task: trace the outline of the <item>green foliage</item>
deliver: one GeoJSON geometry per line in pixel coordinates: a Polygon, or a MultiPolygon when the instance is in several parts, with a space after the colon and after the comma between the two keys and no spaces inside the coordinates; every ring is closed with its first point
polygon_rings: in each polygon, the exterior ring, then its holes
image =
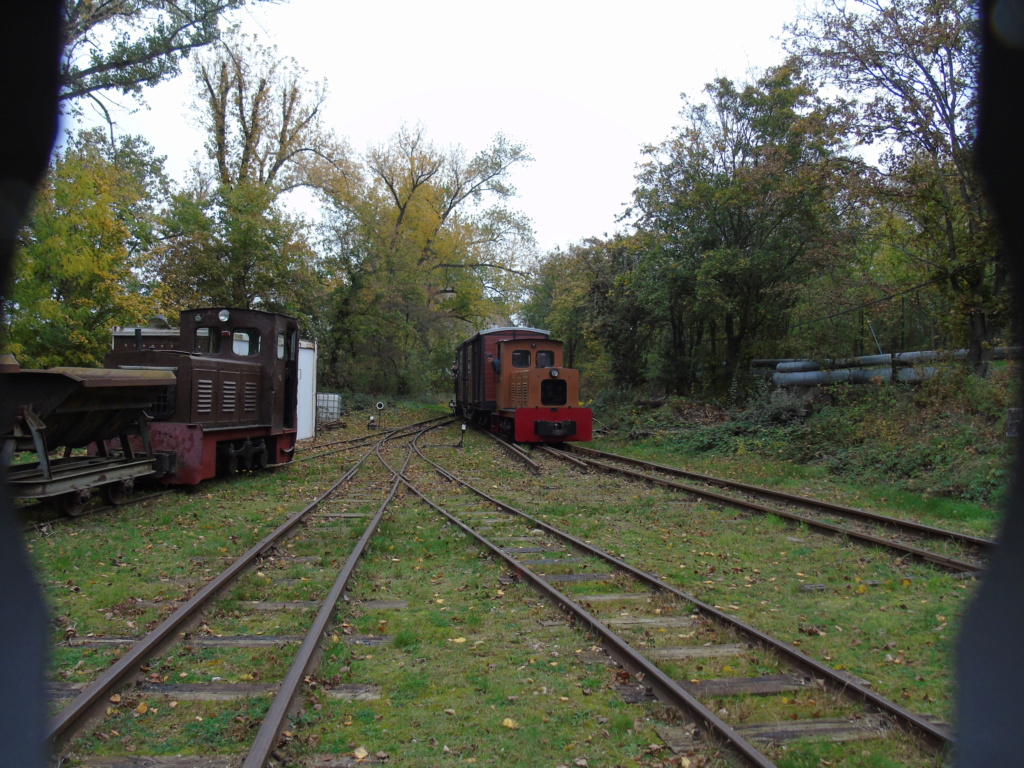
{"type": "Polygon", "coordinates": [[[700,418],[707,413],[675,402],[655,411],[619,405],[613,418],[618,433],[636,436],[661,435],[675,449],[694,456],[739,457],[756,463],[757,459],[775,462],[772,476],[778,479],[786,462],[840,479],[873,481],[916,494],[990,504],[1000,501],[1006,485],[1012,445],[1004,438],[1006,410],[1016,401],[1013,374],[1004,367],[988,378],[977,377],[964,369],[951,368],[942,375],[913,387],[888,382],[880,385],[836,385],[815,402],[811,416],[800,417],[790,401],[767,387],[726,418],[723,411],[713,418],[700,418]]]}
{"type": "Polygon", "coordinates": [[[162,168],[163,159],[154,156],[151,147],[138,137],[124,137],[112,146],[98,129],[69,136],[42,185],[31,216],[20,237],[13,284],[2,308],[7,347],[24,367],[99,366],[108,346],[110,326],[137,323],[153,312],[155,304],[142,277],[145,253],[155,239],[156,210],[166,186],[162,168]]]}
{"type": "Polygon", "coordinates": [[[637,241],[631,237],[620,236],[606,241],[590,239],[563,252],[556,251],[548,255],[536,267],[531,288],[531,296],[519,313],[525,325],[547,329],[565,344],[565,360],[569,367],[585,367],[588,373],[583,385],[592,391],[604,388],[637,386],[644,381],[649,347],[659,318],[648,310],[647,297],[636,285],[647,280],[640,268],[642,255],[637,252],[637,241]]]}
{"type": "Polygon", "coordinates": [[[330,172],[347,173],[345,149],[320,122],[320,111],[326,94],[322,84],[307,84],[304,71],[293,60],[280,58],[275,51],[237,34],[229,35],[200,59],[196,73],[202,120],[207,132],[210,167],[198,170],[187,188],[174,196],[163,220],[165,236],[155,254],[151,268],[159,278],[159,296],[166,306],[226,305],[282,312],[299,317],[308,333],[318,331],[311,318],[322,315],[326,297],[306,222],[285,212],[280,197],[297,186],[328,185],[330,172]]]}
{"type": "Polygon", "coordinates": [[[637,235],[603,244],[593,242],[566,257],[553,255],[541,270],[539,285],[551,284],[553,274],[574,273],[568,288],[548,287],[534,307],[555,320],[581,321],[607,362],[612,386],[635,386],[646,381],[668,392],[684,392],[696,386],[726,390],[741,363],[785,328],[786,317],[805,284],[820,270],[844,261],[854,241],[856,225],[850,196],[840,194],[846,176],[858,174],[860,165],[845,155],[846,110],[822,101],[796,61],[789,61],[741,87],[722,77],[707,86],[708,104],[685,104],[683,128],[659,146],[647,149],[650,160],[642,167],[634,195],[637,235]]]}
{"type": "Polygon", "coordinates": [[[862,0],[849,4],[830,0],[806,12],[792,28],[789,46],[819,75],[856,99],[853,129],[860,140],[882,149],[881,172],[871,179],[880,226],[876,233],[880,250],[895,249],[913,284],[932,283],[946,300],[939,314],[943,329],[951,331],[953,344],[967,344],[974,369],[983,373],[993,341],[1007,329],[1006,258],[997,245],[993,219],[973,162],[980,46],[978,7],[967,0],[862,0]]]}
{"type": "Polygon", "coordinates": [[[234,186],[222,185],[208,193],[202,187],[175,195],[164,219],[165,239],[156,252],[155,270],[159,277],[158,295],[165,306],[180,307],[222,305],[283,312],[305,318],[315,313],[318,285],[313,252],[306,239],[302,222],[282,212],[275,202],[276,192],[268,186],[248,183],[234,186]]]}

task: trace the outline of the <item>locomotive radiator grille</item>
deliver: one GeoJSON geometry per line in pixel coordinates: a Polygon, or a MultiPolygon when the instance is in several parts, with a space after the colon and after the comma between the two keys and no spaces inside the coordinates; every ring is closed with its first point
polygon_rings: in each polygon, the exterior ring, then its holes
{"type": "Polygon", "coordinates": [[[511,398],[513,406],[526,406],[528,402],[529,383],[525,376],[519,376],[512,380],[511,393],[511,398]]]}
{"type": "Polygon", "coordinates": [[[255,413],[257,409],[258,393],[258,383],[250,381],[245,383],[244,402],[244,411],[247,413],[255,413]]]}
{"type": "Polygon", "coordinates": [[[234,413],[236,409],[236,404],[237,398],[236,393],[237,383],[233,381],[226,381],[223,383],[222,402],[222,413],[234,413]]]}
{"type": "Polygon", "coordinates": [[[213,410],[214,388],[214,383],[212,379],[198,379],[197,384],[197,412],[201,414],[210,414],[213,410]]]}

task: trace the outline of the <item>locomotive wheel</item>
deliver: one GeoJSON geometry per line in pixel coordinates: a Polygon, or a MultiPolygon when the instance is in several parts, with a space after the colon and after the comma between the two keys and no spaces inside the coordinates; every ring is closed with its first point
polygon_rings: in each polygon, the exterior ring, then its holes
{"type": "Polygon", "coordinates": [[[109,504],[116,506],[124,503],[132,492],[134,485],[133,481],[129,479],[102,486],[103,495],[109,504]]]}
{"type": "Polygon", "coordinates": [[[84,513],[85,507],[90,499],[90,493],[87,489],[63,494],[54,498],[52,504],[61,513],[72,517],[76,517],[84,513]]]}

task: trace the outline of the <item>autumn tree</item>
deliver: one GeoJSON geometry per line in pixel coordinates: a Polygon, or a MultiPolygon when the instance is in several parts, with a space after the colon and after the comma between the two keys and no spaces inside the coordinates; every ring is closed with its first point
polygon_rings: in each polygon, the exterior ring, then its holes
{"type": "Polygon", "coordinates": [[[843,177],[858,174],[858,165],[844,155],[845,113],[822,102],[795,60],[766,71],[754,82],[740,87],[723,77],[707,86],[708,103],[685,105],[682,128],[660,145],[648,149],[633,198],[639,235],[647,259],[628,289],[646,298],[649,313],[661,314],[673,340],[662,348],[662,372],[669,389],[686,389],[700,367],[720,388],[731,384],[741,361],[754,354],[761,343],[784,332],[787,315],[807,277],[838,259],[849,240],[850,207],[856,204],[844,192],[843,177]]]}
{"type": "Polygon", "coordinates": [[[336,184],[350,172],[347,147],[323,124],[322,111],[327,92],[325,82],[312,83],[307,80],[307,73],[294,59],[279,56],[274,46],[262,46],[256,39],[234,31],[217,43],[207,55],[200,56],[196,69],[197,101],[201,119],[207,135],[206,149],[218,184],[230,186],[245,184],[264,185],[278,194],[300,186],[321,187],[330,183],[336,184]]]}
{"type": "Polygon", "coordinates": [[[304,318],[318,310],[315,255],[306,237],[306,228],[301,219],[287,214],[274,204],[268,187],[254,184],[242,184],[235,186],[219,185],[210,191],[194,187],[175,195],[162,221],[164,240],[156,250],[159,255],[157,294],[165,305],[177,307],[220,305],[289,313],[304,318]]]}
{"type": "Polygon", "coordinates": [[[219,38],[219,22],[225,14],[244,5],[246,0],[110,0],[106,2],[91,0],[63,0],[65,43],[61,66],[59,99],[64,102],[111,92],[139,96],[144,86],[152,86],[179,74],[181,62],[194,50],[208,45],[219,38]]]}
{"type": "Polygon", "coordinates": [[[430,143],[422,126],[403,128],[388,141],[367,151],[359,183],[328,195],[334,212],[326,236],[334,276],[332,373],[340,385],[372,390],[408,392],[448,384],[440,378],[449,366],[453,339],[471,334],[481,322],[509,314],[523,277],[518,258],[533,246],[530,224],[504,204],[515,193],[509,181],[512,168],[530,160],[524,149],[499,135],[489,147],[469,158],[460,148],[442,150],[430,143]]]}
{"type": "Polygon", "coordinates": [[[808,10],[790,30],[793,36],[790,46],[819,75],[856,101],[855,130],[861,141],[881,147],[880,172],[875,177],[876,205],[889,211],[887,228],[879,231],[879,247],[898,249],[916,270],[907,277],[914,282],[934,281],[951,301],[959,338],[967,343],[970,361],[976,371],[984,371],[992,343],[1006,327],[1006,264],[996,242],[993,222],[973,160],[976,129],[977,83],[980,40],[976,5],[968,0],[860,0],[850,3],[828,0],[808,10]]]}
{"type": "Polygon", "coordinates": [[[345,146],[322,124],[321,111],[326,94],[323,84],[307,84],[304,71],[293,60],[279,57],[275,49],[235,33],[218,42],[196,65],[197,107],[207,134],[208,165],[197,169],[184,191],[173,197],[164,224],[166,237],[156,252],[161,297],[171,306],[211,303],[287,312],[306,318],[320,311],[321,290],[307,224],[299,217],[286,213],[281,196],[300,186],[335,188],[351,175],[345,146]]]}
{"type": "Polygon", "coordinates": [[[111,325],[138,323],[157,307],[142,278],[143,258],[154,241],[157,222],[156,210],[168,188],[161,162],[146,143],[137,137],[123,137],[112,146],[98,129],[75,134],[56,155],[52,169],[40,189],[29,221],[21,234],[12,287],[2,309],[7,346],[24,367],[48,367],[58,365],[98,366],[108,346],[111,325]]]}

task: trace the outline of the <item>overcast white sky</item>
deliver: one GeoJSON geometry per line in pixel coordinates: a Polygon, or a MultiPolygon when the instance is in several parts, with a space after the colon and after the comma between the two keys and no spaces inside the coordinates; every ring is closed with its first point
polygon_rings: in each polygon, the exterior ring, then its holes
{"type": "MultiPolygon", "coordinates": [[[[424,123],[429,138],[439,146],[461,145],[469,155],[483,149],[498,132],[526,145],[536,161],[515,171],[512,181],[520,195],[512,204],[533,220],[541,251],[616,231],[616,219],[630,199],[641,145],[661,142],[679,122],[680,92],[699,99],[704,84],[721,75],[742,81],[752,71],[782,62],[780,40],[783,24],[794,20],[802,0],[633,0],[612,4],[566,0],[521,0],[517,2],[439,1],[340,2],[336,0],[288,0],[275,5],[255,4],[234,16],[244,28],[298,61],[315,81],[326,77],[329,91],[325,121],[357,151],[386,140],[403,123],[424,123]]],[[[147,93],[150,109],[118,119],[122,131],[142,134],[167,158],[170,175],[179,181],[202,148],[202,136],[192,122],[192,75],[188,73],[147,93]]]]}

